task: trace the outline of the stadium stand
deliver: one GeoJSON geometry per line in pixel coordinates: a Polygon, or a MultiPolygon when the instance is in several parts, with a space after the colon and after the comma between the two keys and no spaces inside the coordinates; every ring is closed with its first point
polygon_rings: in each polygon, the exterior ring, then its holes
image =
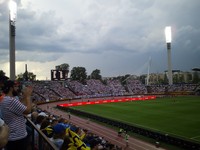
{"type": "Polygon", "coordinates": [[[64,82],[56,81],[34,81],[32,84],[34,88],[34,90],[32,98],[36,103],[41,102],[63,100],[71,99],[86,98],[91,98],[115,96],[138,95],[153,94],[160,95],[171,94],[184,95],[195,94],[195,90],[200,85],[196,84],[181,84],[167,85],[163,84],[155,85],[151,85],[147,86],[141,83],[141,81],[134,79],[128,79],[126,80],[126,84],[123,86],[119,80],[115,79],[108,79],[104,85],[100,80],[88,79],[90,80],[87,80],[85,85],[77,81],[62,81],[64,82]]]}

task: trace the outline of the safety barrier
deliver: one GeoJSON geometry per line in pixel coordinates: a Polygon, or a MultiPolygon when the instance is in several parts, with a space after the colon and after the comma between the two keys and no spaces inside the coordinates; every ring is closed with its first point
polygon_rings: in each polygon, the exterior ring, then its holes
{"type": "Polygon", "coordinates": [[[32,150],[36,149],[39,150],[58,150],[58,148],[47,138],[45,134],[41,132],[29,118],[25,118],[27,119],[27,126],[30,127],[31,131],[31,144],[32,150]],[[38,145],[36,146],[35,136],[35,132],[38,133],[38,145]]]}

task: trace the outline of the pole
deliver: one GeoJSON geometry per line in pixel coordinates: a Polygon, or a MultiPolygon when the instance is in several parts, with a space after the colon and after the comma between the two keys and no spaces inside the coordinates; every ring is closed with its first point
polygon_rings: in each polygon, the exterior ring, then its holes
{"type": "Polygon", "coordinates": [[[172,73],[172,69],[171,56],[171,43],[167,43],[167,49],[168,53],[167,51],[168,55],[168,75],[169,85],[172,85],[173,84],[172,73]]]}
{"type": "Polygon", "coordinates": [[[149,74],[151,63],[151,57],[149,57],[148,69],[147,78],[147,85],[149,85],[149,74]]]}
{"type": "Polygon", "coordinates": [[[9,40],[10,44],[9,42],[10,50],[10,80],[15,80],[15,21],[12,21],[9,15],[9,32],[10,32],[9,36],[9,40]]]}

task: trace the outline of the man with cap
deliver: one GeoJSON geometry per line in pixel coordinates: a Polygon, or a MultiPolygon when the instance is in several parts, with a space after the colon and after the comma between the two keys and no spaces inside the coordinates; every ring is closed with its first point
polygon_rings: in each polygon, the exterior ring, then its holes
{"type": "Polygon", "coordinates": [[[49,139],[59,148],[57,149],[61,149],[62,145],[64,142],[64,141],[66,134],[66,130],[67,126],[66,125],[62,123],[59,123],[54,126],[53,127],[53,131],[54,133],[53,138],[49,139]]]}
{"type": "Polygon", "coordinates": [[[24,88],[23,93],[23,103],[16,99],[15,96],[18,95],[18,88],[15,83],[14,81],[9,80],[5,82],[3,88],[2,87],[3,92],[5,95],[3,98],[0,102],[0,108],[2,115],[3,118],[5,122],[8,126],[10,131],[8,139],[8,144],[7,142],[6,149],[9,150],[14,150],[18,149],[22,150],[26,150],[26,140],[27,134],[25,120],[24,115],[29,114],[31,111],[31,106],[32,106],[30,98],[32,93],[32,87],[28,87],[24,88]]]}

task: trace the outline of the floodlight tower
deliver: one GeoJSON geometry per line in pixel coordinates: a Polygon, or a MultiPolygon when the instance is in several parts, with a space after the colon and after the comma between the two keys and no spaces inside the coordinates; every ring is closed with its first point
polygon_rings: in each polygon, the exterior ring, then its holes
{"type": "Polygon", "coordinates": [[[147,80],[147,85],[149,85],[149,75],[151,64],[151,57],[149,57],[148,67],[147,80]]]}
{"type": "Polygon", "coordinates": [[[169,26],[168,25],[165,29],[165,34],[167,47],[168,61],[168,77],[169,85],[172,85],[173,83],[172,74],[172,70],[171,55],[171,40],[172,42],[171,27],[169,26]]]}
{"type": "Polygon", "coordinates": [[[10,56],[10,78],[11,80],[15,80],[15,25],[17,13],[17,6],[16,2],[15,2],[12,0],[10,0],[9,5],[9,9],[10,13],[9,14],[9,40],[10,56]]]}

